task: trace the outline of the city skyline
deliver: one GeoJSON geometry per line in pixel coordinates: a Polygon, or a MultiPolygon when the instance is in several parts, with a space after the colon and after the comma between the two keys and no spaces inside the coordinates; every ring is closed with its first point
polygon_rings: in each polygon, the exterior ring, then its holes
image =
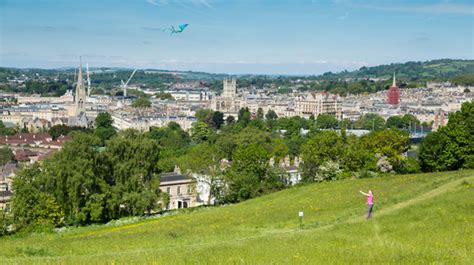
{"type": "Polygon", "coordinates": [[[76,66],[80,57],[92,67],[129,67],[201,71],[219,73],[244,74],[318,74],[329,71],[355,70],[359,67],[410,61],[420,61],[443,58],[473,59],[473,22],[474,6],[468,1],[350,1],[280,1],[229,1],[195,0],[190,1],[152,0],[139,0],[123,2],[116,6],[111,0],[97,2],[91,1],[7,1],[0,2],[0,66],[54,68],[76,66]],[[189,22],[189,27],[182,33],[171,36],[160,29],[189,22]]]}

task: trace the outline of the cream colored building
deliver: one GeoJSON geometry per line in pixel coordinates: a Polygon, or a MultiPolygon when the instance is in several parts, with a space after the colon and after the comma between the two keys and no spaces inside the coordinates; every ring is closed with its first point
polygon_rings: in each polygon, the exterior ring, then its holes
{"type": "Polygon", "coordinates": [[[165,192],[169,195],[169,202],[166,208],[167,210],[194,207],[202,204],[198,202],[198,197],[196,191],[196,181],[192,178],[188,176],[180,174],[180,170],[176,167],[174,172],[168,173],[162,173],[160,180],[160,191],[165,192]]]}
{"type": "Polygon", "coordinates": [[[295,102],[295,115],[306,118],[308,118],[312,115],[316,117],[321,114],[328,114],[336,116],[338,120],[342,119],[342,109],[341,100],[338,95],[328,94],[330,93],[324,92],[319,93],[311,92],[298,96],[295,102]]]}
{"type": "Polygon", "coordinates": [[[74,101],[74,97],[71,90],[68,90],[65,94],[59,97],[42,97],[39,95],[32,95],[24,96],[18,95],[17,100],[18,104],[45,103],[56,104],[71,103],[74,101]]]}

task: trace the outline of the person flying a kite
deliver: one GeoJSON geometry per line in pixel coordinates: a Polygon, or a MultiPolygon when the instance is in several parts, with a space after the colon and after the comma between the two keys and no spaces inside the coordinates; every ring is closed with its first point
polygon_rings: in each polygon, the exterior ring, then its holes
{"type": "Polygon", "coordinates": [[[174,26],[171,26],[171,28],[164,29],[163,32],[170,31],[170,35],[180,33],[182,33],[189,24],[182,24],[181,26],[180,24],[177,30],[174,26]]]}

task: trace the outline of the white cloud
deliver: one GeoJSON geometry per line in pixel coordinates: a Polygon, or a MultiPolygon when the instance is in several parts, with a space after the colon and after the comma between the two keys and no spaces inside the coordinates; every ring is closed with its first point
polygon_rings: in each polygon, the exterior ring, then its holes
{"type": "Polygon", "coordinates": [[[208,2],[210,1],[204,0],[191,0],[192,3],[197,6],[201,5],[204,6],[211,8],[212,8],[212,5],[208,2]]]}
{"type": "Polygon", "coordinates": [[[146,2],[150,4],[155,6],[159,6],[158,2],[155,0],[146,0],[146,2]]]}
{"type": "Polygon", "coordinates": [[[152,5],[157,6],[161,6],[173,4],[177,4],[181,6],[187,6],[185,7],[192,6],[204,6],[209,8],[213,8],[213,7],[209,0],[146,0],[146,2],[152,5]]]}
{"type": "Polygon", "coordinates": [[[358,8],[363,8],[379,10],[387,11],[402,12],[427,13],[432,14],[447,14],[470,15],[474,15],[474,5],[466,4],[457,4],[446,2],[443,3],[426,5],[390,5],[368,4],[354,4],[351,6],[358,8]]]}

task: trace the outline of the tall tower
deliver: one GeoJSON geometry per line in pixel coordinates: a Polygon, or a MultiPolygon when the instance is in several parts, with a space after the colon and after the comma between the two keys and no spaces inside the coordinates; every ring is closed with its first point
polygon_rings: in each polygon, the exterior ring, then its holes
{"type": "Polygon", "coordinates": [[[80,63],[77,82],[75,95],[75,99],[76,115],[79,115],[81,112],[85,112],[86,92],[83,81],[82,67],[82,63],[80,63]]]}
{"type": "Polygon", "coordinates": [[[235,98],[236,96],[236,79],[234,78],[225,78],[223,82],[223,95],[221,95],[225,98],[235,98]]]}
{"type": "Polygon", "coordinates": [[[389,89],[387,93],[387,103],[393,105],[398,105],[400,102],[400,91],[398,87],[396,85],[396,80],[395,73],[394,73],[392,86],[389,89]]]}

